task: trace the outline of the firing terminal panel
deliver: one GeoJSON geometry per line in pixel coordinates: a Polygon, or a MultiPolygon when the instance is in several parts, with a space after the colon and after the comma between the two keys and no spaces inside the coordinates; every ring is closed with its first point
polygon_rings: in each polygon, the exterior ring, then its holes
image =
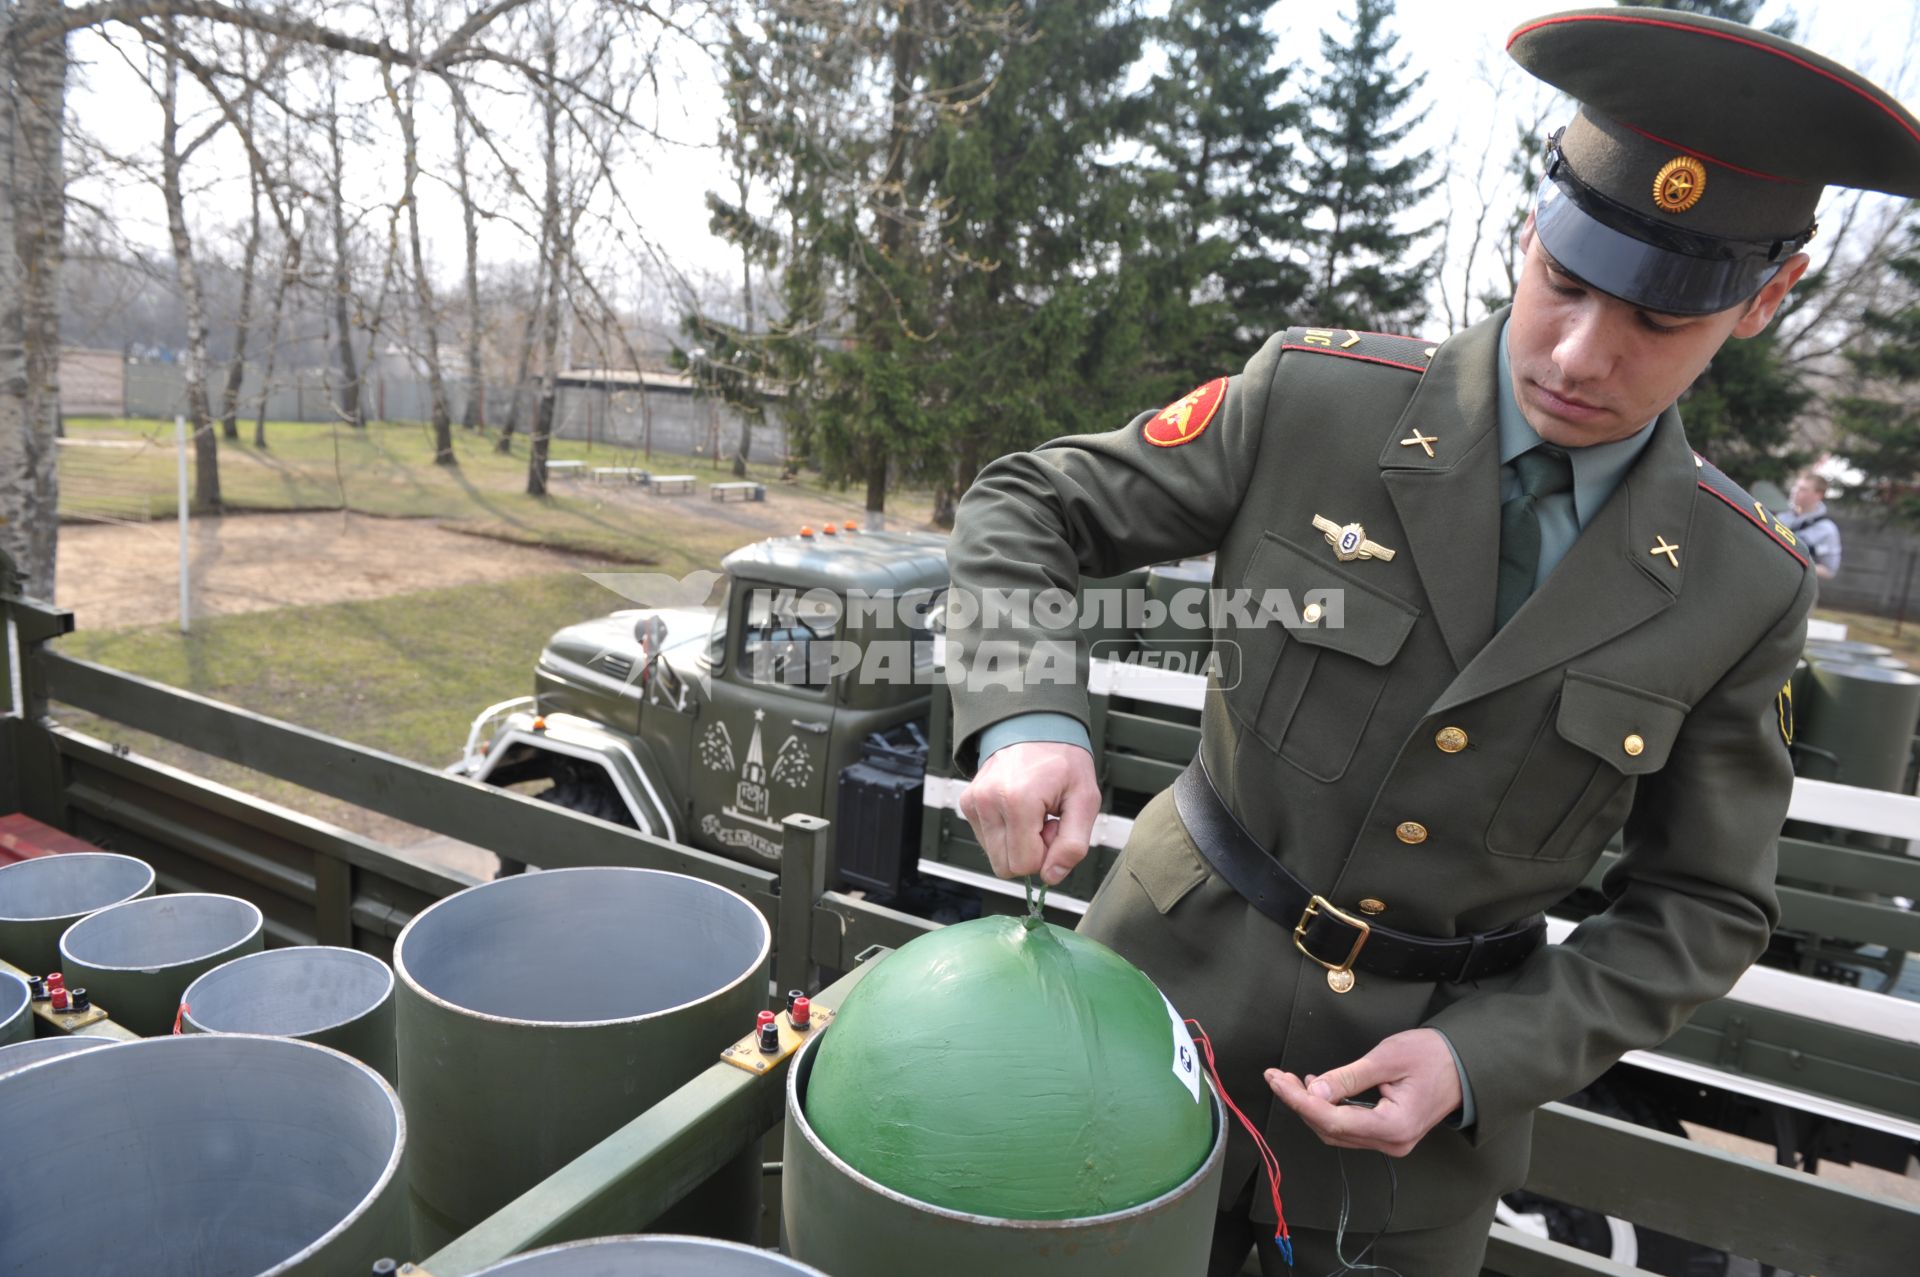
{"type": "Polygon", "coordinates": [[[833,1010],[815,1003],[811,1005],[807,1030],[794,1028],[790,1012],[778,1011],[772,1022],[778,1029],[778,1047],[773,1050],[762,1050],[759,1029],[747,1034],[721,1052],[721,1060],[748,1073],[757,1074],[767,1073],[794,1053],[808,1040],[830,1024],[834,1016],[833,1010]]]}

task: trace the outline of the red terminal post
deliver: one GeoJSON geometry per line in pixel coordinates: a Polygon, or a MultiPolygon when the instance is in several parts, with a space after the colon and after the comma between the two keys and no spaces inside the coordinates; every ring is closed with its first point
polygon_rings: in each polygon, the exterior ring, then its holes
{"type": "Polygon", "coordinates": [[[762,1010],[757,1017],[757,1041],[759,1050],[764,1053],[777,1053],[780,1047],[777,1015],[772,1010],[762,1010]]]}
{"type": "Polygon", "coordinates": [[[70,994],[64,987],[54,987],[50,992],[52,1011],[64,1013],[70,1009],[70,994]]]}
{"type": "Polygon", "coordinates": [[[46,977],[47,986],[50,992],[64,987],[64,977],[62,972],[51,972],[46,977]]]}
{"type": "Polygon", "coordinates": [[[837,535],[838,529],[834,523],[828,523],[824,525],[823,531],[825,535],[830,536],[837,535]]]}
{"type": "Polygon", "coordinates": [[[793,1000],[790,1014],[790,1018],[793,1028],[798,1031],[804,1032],[810,1029],[810,1000],[803,996],[793,1000]]]}

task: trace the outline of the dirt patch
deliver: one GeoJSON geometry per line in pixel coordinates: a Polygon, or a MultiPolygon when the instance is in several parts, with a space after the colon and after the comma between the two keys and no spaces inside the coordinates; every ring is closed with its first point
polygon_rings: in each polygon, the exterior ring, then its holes
{"type": "Polygon", "coordinates": [[[775,482],[765,483],[764,501],[713,500],[708,485],[733,481],[724,471],[696,471],[696,490],[690,494],[663,496],[637,484],[601,485],[588,480],[562,480],[555,492],[587,491],[628,508],[645,510],[693,529],[740,528],[741,544],[771,536],[792,534],[809,525],[817,534],[829,523],[837,525],[849,520],[868,526],[883,526],[895,530],[928,530],[924,524],[897,516],[870,523],[861,504],[859,491],[831,495],[775,482]]]}
{"type": "MultiPolygon", "coordinates": [[[[300,605],[375,598],[440,587],[603,566],[599,560],[464,536],[425,520],[394,520],[340,512],[190,519],[190,607],[194,616],[229,614],[300,605]]],[[[179,616],[179,543],[176,523],[70,526],[62,529],[59,544],[59,603],[74,610],[81,628],[100,629],[173,622],[179,616]]]]}
{"type": "MultiPolygon", "coordinates": [[[[335,511],[244,515],[189,520],[190,613],[197,617],[384,597],[423,590],[555,572],[595,570],[615,566],[601,556],[523,544],[495,535],[473,535],[431,519],[398,519],[335,511]]],[[[92,630],[177,622],[179,614],[179,544],[177,523],[67,524],[59,537],[59,603],[75,611],[79,626],[92,630]]],[[[766,502],[714,502],[703,488],[688,496],[660,497],[640,488],[610,487],[594,494],[607,501],[657,514],[662,522],[684,528],[689,546],[714,539],[738,544],[861,516],[857,504],[770,485],[766,502]]]]}

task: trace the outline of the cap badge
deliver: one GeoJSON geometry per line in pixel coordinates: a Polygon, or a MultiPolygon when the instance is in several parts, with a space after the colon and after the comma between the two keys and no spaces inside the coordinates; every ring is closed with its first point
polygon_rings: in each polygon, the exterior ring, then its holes
{"type": "Polygon", "coordinates": [[[1700,161],[1691,156],[1681,155],[1670,160],[1660,168],[1653,183],[1652,198],[1656,206],[1664,212],[1671,214],[1683,213],[1694,207],[1703,196],[1707,173],[1700,161]]]}

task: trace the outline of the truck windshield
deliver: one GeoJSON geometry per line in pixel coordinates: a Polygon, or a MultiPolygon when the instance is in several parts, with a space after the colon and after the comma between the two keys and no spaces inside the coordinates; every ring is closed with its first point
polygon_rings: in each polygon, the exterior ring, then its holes
{"type": "Polygon", "coordinates": [[[744,619],[745,627],[740,646],[741,670],[751,681],[797,687],[824,687],[831,679],[831,650],[840,619],[840,601],[822,591],[797,592],[790,588],[752,587],[748,595],[744,619]]]}

